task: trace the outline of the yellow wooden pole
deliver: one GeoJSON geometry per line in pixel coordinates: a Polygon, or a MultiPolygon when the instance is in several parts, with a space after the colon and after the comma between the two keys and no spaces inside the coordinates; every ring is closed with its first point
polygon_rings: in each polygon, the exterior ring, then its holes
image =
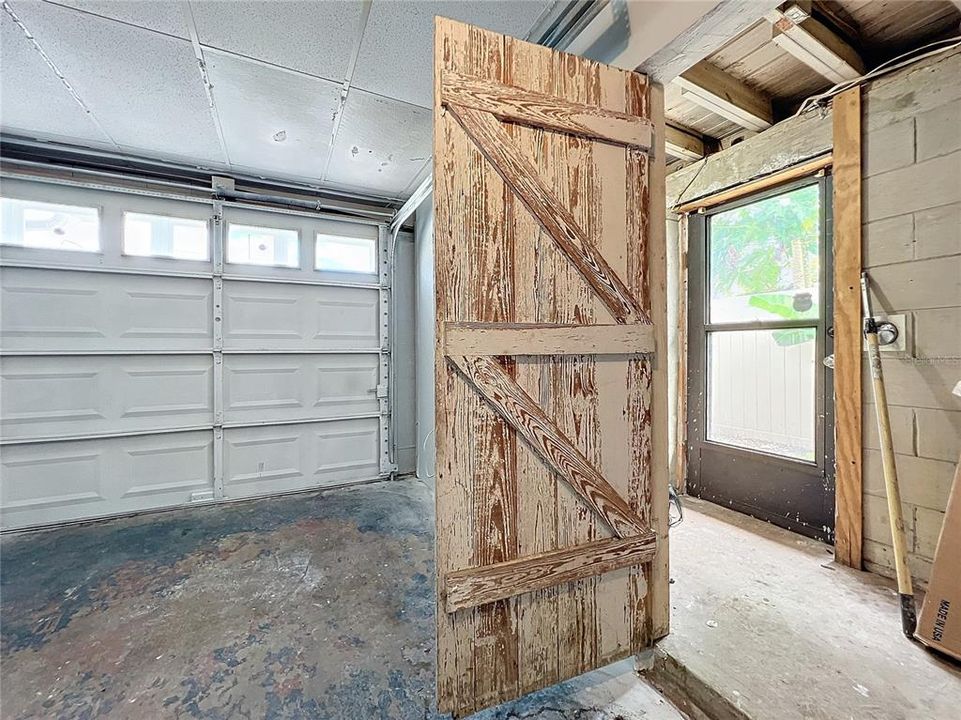
{"type": "Polygon", "coordinates": [[[861,285],[864,310],[864,331],[869,359],[882,455],[882,461],[887,503],[892,534],[893,548],[901,610],[903,632],[909,639],[913,639],[917,623],[917,616],[911,576],[907,561],[907,550],[902,506],[881,361],[877,324],[872,314],[869,293],[869,281],[867,273],[861,273],[861,285]]]}

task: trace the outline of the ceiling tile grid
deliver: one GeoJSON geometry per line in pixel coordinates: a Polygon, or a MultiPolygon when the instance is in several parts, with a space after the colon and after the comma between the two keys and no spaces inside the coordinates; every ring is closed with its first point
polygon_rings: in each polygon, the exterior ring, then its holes
{"type": "Polygon", "coordinates": [[[118,145],[193,163],[225,163],[207,98],[190,42],[53,4],[11,0],[12,7],[100,124],[118,145]]]}
{"type": "Polygon", "coordinates": [[[353,79],[353,85],[367,91],[398,99],[426,108],[432,105],[432,77],[433,17],[440,16],[470,23],[495,31],[523,38],[543,12],[554,4],[549,0],[486,0],[482,2],[382,0],[373,0],[353,79]]]}
{"type": "Polygon", "coordinates": [[[339,82],[345,81],[361,28],[363,3],[355,0],[235,0],[228,2],[213,0],[191,0],[190,5],[201,44],[253,58],[339,82]]]}
{"type": "Polygon", "coordinates": [[[402,194],[420,170],[431,153],[432,132],[431,111],[354,88],[350,90],[343,111],[343,117],[331,151],[331,157],[326,179],[331,182],[357,187],[366,187],[371,190],[395,196],[402,194]]]}
{"type": "Polygon", "coordinates": [[[335,116],[340,105],[341,85],[308,75],[247,60],[225,52],[204,48],[203,53],[229,159],[231,165],[258,169],[259,173],[272,173],[278,176],[310,178],[315,181],[321,179],[331,142],[335,116]]]}
{"type": "Polygon", "coordinates": [[[0,127],[15,133],[44,140],[73,141],[104,149],[116,149],[109,137],[102,132],[43,59],[21,29],[7,13],[0,11],[0,65],[3,81],[0,96],[0,127]],[[24,82],[9,82],[6,78],[24,78],[24,82]]]}
{"type": "Polygon", "coordinates": [[[0,87],[0,128],[3,132],[262,176],[342,189],[401,200],[407,197],[429,170],[431,146],[432,28],[434,15],[443,15],[523,38],[553,0],[483,0],[434,2],[411,0],[177,0],[7,0],[27,31],[56,67],[56,73],[3,9],[2,77],[0,87]],[[74,89],[75,98],[57,73],[74,89]]]}
{"type": "MultiPolygon", "coordinates": [[[[52,4],[60,5],[158,32],[189,40],[188,25],[184,17],[183,4],[166,0],[47,0],[52,4]]],[[[28,0],[33,3],[39,0],[28,0]]]]}

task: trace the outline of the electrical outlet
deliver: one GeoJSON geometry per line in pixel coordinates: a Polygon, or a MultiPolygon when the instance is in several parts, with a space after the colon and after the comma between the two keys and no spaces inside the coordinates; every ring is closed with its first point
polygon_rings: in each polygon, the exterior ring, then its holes
{"type": "MultiPolygon", "coordinates": [[[[875,317],[878,323],[884,322],[888,322],[894,325],[898,331],[898,337],[894,342],[886,345],[880,345],[880,351],[883,353],[908,353],[910,349],[908,320],[906,314],[896,314],[892,315],[876,314],[875,317]]],[[[866,351],[866,342],[862,345],[866,351]]]]}

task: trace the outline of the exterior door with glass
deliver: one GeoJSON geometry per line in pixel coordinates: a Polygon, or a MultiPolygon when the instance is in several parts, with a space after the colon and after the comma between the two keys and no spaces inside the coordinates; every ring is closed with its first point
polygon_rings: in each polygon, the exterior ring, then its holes
{"type": "Polygon", "coordinates": [[[830,177],[809,178],[691,216],[689,224],[689,332],[688,493],[736,509],[805,535],[832,542],[834,533],[833,402],[825,359],[832,351],[830,332],[830,177]]]}

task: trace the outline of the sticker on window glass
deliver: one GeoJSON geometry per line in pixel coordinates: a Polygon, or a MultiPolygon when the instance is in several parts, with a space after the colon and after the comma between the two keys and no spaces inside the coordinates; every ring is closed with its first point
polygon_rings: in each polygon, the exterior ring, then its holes
{"type": "Polygon", "coordinates": [[[231,224],[228,231],[227,262],[237,264],[286,267],[294,268],[299,267],[299,236],[298,231],[231,224]]]}

